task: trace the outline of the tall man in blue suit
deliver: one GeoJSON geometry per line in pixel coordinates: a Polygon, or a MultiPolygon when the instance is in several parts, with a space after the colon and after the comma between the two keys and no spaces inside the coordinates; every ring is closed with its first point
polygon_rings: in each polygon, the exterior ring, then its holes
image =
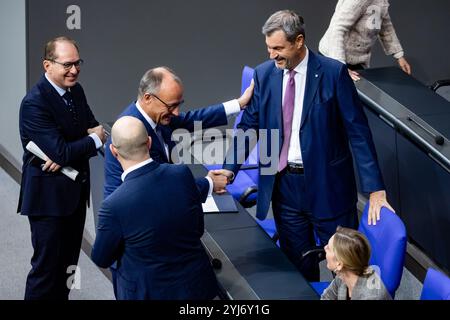
{"type": "Polygon", "coordinates": [[[20,109],[19,125],[22,144],[24,148],[22,178],[18,211],[27,216],[30,222],[32,241],[34,252],[31,262],[32,268],[27,278],[25,299],[68,299],[71,284],[67,277],[73,276],[73,266],[77,266],[81,244],[86,212],[86,205],[89,198],[89,158],[95,156],[105,140],[105,134],[103,128],[95,119],[88,104],[82,87],[77,82],[82,62],[76,43],[67,37],[60,37],[52,40],[46,44],[43,65],[45,73],[38,82],[23,99],[20,109]],[[47,161],[43,162],[25,148],[31,140],[48,156],[47,161]],[[70,166],[79,171],[80,181],[74,181],[60,172],[61,166],[70,166]]]}
{"type": "MultiPolygon", "coordinates": [[[[275,222],[280,238],[280,246],[290,259],[310,281],[318,280],[319,274],[317,263],[307,259],[302,259],[302,254],[314,246],[314,230],[322,243],[326,244],[338,225],[357,228],[357,196],[350,144],[355,158],[363,192],[370,193],[370,222],[377,223],[381,206],[388,206],[371,134],[355,88],[345,65],[337,61],[315,54],[305,46],[305,35],[303,19],[291,10],[275,12],[267,21],[262,29],[271,60],[260,65],[255,69],[254,78],[255,86],[253,98],[243,114],[239,127],[245,131],[249,129],[267,129],[269,138],[279,131],[276,150],[272,150],[277,163],[273,174],[264,174],[261,166],[258,189],[257,217],[265,220],[271,199],[275,222]]],[[[238,147],[235,139],[235,148],[229,151],[222,171],[231,181],[241,166],[237,160],[248,155],[248,147],[238,147]]]]}
{"type": "Polygon", "coordinates": [[[150,158],[149,151],[152,142],[143,123],[134,117],[125,116],[117,120],[112,129],[110,151],[118,160],[124,170],[121,178],[123,182],[109,197],[105,199],[100,210],[96,237],[92,252],[92,260],[99,266],[105,268],[117,260],[117,278],[116,297],[120,300],[165,299],[202,300],[214,298],[218,293],[217,281],[206,253],[201,243],[200,239],[204,231],[204,223],[200,195],[191,172],[186,165],[161,164],[150,158]]]}
{"type": "MultiPolygon", "coordinates": [[[[153,143],[150,151],[150,155],[154,161],[161,163],[174,163],[173,155],[176,154],[175,144],[171,139],[172,132],[180,128],[194,131],[194,121],[201,121],[203,129],[227,124],[227,116],[238,112],[247,105],[253,91],[253,86],[249,87],[240,98],[194,111],[180,112],[180,107],[183,102],[183,86],[181,80],[173,71],[166,67],[159,67],[148,70],[143,76],[140,82],[137,101],[130,104],[119,117],[126,116],[134,116],[145,124],[148,134],[152,139],[153,143]]],[[[110,139],[105,146],[105,174],[104,199],[121,184],[120,176],[123,172],[121,166],[109,150],[110,139]]],[[[223,175],[209,173],[207,177],[196,180],[203,202],[212,191],[223,190],[227,181],[223,175]]]]}

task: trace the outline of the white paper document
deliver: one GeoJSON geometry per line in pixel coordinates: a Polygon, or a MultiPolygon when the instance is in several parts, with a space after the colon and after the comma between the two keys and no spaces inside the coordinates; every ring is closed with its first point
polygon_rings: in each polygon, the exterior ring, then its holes
{"type": "Polygon", "coordinates": [[[203,203],[202,204],[203,211],[204,213],[215,212],[219,212],[219,210],[213,196],[208,196],[205,202],[203,203]]]}
{"type": "MultiPolygon", "coordinates": [[[[32,141],[31,141],[26,145],[26,149],[41,159],[45,161],[46,161],[47,157],[41,149],[32,141]]],[[[79,173],[78,171],[69,166],[68,166],[60,168],[61,172],[62,173],[71,179],[75,181],[79,173]]]]}

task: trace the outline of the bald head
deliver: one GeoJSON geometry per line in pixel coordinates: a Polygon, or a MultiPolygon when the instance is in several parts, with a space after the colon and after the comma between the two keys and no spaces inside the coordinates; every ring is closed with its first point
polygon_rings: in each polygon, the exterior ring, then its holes
{"type": "Polygon", "coordinates": [[[111,132],[111,136],[112,144],[116,151],[124,160],[135,161],[141,161],[146,160],[149,156],[149,137],[146,129],[143,123],[137,118],[128,116],[124,116],[117,120],[113,126],[111,132]]]}

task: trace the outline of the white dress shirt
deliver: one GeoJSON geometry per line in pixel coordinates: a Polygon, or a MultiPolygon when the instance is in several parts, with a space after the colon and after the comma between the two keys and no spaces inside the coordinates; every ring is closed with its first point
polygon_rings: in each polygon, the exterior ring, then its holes
{"type": "MultiPolygon", "coordinates": [[[[307,69],[308,62],[309,58],[309,51],[306,47],[306,54],[304,58],[294,69],[297,73],[295,75],[295,91],[294,112],[292,122],[292,128],[289,147],[288,152],[288,163],[293,163],[302,164],[302,157],[300,143],[300,134],[299,134],[302,115],[306,81],[307,69]]],[[[284,70],[283,82],[282,101],[284,101],[285,93],[289,77],[288,70],[284,70]]]]}
{"type": "MultiPolygon", "coordinates": [[[[135,104],[138,110],[145,119],[150,125],[155,132],[156,132],[156,129],[157,123],[154,122],[142,108],[137,100],[135,104]]],[[[164,147],[165,153],[167,158],[170,159],[169,154],[168,144],[164,143],[164,147]]]]}
{"type": "Polygon", "coordinates": [[[127,175],[133,171],[138,169],[146,165],[147,164],[151,163],[153,160],[150,158],[146,160],[135,165],[130,167],[122,173],[121,178],[122,182],[124,181],[127,175]]]}

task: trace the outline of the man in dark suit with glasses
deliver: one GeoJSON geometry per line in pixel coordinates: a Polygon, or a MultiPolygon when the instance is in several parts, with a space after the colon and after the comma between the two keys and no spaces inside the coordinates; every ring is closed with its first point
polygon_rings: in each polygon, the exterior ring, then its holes
{"type": "Polygon", "coordinates": [[[25,295],[25,299],[50,299],[67,300],[71,287],[70,278],[78,261],[86,213],[86,205],[89,198],[89,158],[94,156],[105,141],[105,132],[94,116],[88,104],[82,87],[77,82],[82,62],[77,45],[72,39],[65,37],[57,37],[46,44],[43,65],[45,73],[38,82],[27,94],[21,103],[19,121],[21,141],[24,149],[22,175],[18,212],[28,217],[30,223],[32,243],[34,251],[31,261],[32,268],[27,278],[25,295]],[[46,161],[42,161],[25,148],[32,140],[47,156],[46,161]],[[73,180],[61,173],[61,167],[69,166],[77,170],[81,179],[73,180]]]}
{"type": "MultiPolygon", "coordinates": [[[[192,132],[194,128],[194,121],[201,121],[203,129],[227,124],[227,116],[238,112],[246,106],[253,92],[253,86],[249,87],[240,98],[194,111],[181,112],[180,107],[184,101],[183,96],[184,90],[181,80],[173,71],[166,67],[159,67],[148,70],[141,79],[138,91],[137,101],[130,104],[119,117],[126,116],[134,116],[143,122],[149,135],[154,142],[149,153],[153,160],[159,163],[172,163],[176,162],[172,157],[175,144],[171,139],[172,132],[177,129],[185,129],[192,132]]],[[[121,178],[123,171],[119,163],[109,150],[110,138],[105,146],[105,174],[104,199],[108,196],[122,183],[121,178]]],[[[196,180],[197,186],[200,192],[202,201],[206,200],[207,196],[213,191],[223,191],[227,181],[226,177],[211,173],[207,177],[196,180]]]]}

